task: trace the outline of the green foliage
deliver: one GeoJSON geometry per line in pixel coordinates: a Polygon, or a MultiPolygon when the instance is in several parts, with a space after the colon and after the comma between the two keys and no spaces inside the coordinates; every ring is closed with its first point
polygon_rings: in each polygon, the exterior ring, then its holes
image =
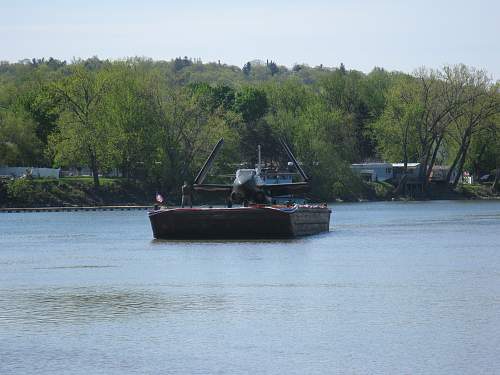
{"type": "Polygon", "coordinates": [[[30,119],[28,114],[23,111],[0,111],[0,165],[32,165],[37,164],[38,160],[42,157],[42,143],[36,134],[36,124],[30,119]]]}
{"type": "Polygon", "coordinates": [[[368,185],[373,189],[377,199],[380,200],[389,200],[392,196],[394,190],[394,186],[386,182],[369,182],[368,185]]]}
{"type": "Polygon", "coordinates": [[[217,175],[234,173],[236,163],[255,163],[257,145],[261,145],[264,162],[285,168],[288,160],[277,140],[285,138],[313,180],[313,196],[319,199],[355,200],[361,197],[388,196],[381,185],[366,185],[350,172],[349,163],[381,158],[388,161],[420,161],[428,165],[456,162],[478,174],[498,169],[500,162],[498,142],[498,88],[477,71],[460,65],[438,71],[420,70],[411,75],[386,71],[378,67],[368,74],[346,69],[342,63],[339,68],[314,67],[298,63],[291,70],[274,62],[250,61],[241,68],[219,63],[203,63],[183,56],[168,62],[134,57],[119,62],[93,58],[68,63],[51,58],[26,60],[13,64],[0,62],[0,164],[40,166],[88,166],[94,171],[94,185],[99,185],[99,175],[113,169],[120,169],[127,181],[139,181],[149,188],[175,194],[183,181],[192,179],[217,140],[224,136],[225,146],[214,164],[210,179],[220,181],[217,175]],[[485,116],[486,101],[490,109],[491,116],[485,116]],[[481,114],[485,119],[476,122],[474,115],[481,114]],[[473,97],[484,98],[474,102],[473,97]]]}
{"type": "MultiPolygon", "coordinates": [[[[397,75],[386,94],[387,104],[381,116],[372,125],[373,135],[377,142],[380,154],[387,160],[400,160],[404,162],[421,162],[420,179],[426,188],[429,184],[429,179],[433,166],[439,163],[450,165],[446,180],[455,188],[465,165],[478,172],[482,169],[480,160],[495,143],[494,130],[498,125],[498,115],[500,111],[499,83],[493,83],[486,73],[463,65],[457,65],[438,71],[419,69],[413,76],[397,75]],[[484,134],[489,134],[486,140],[484,134]]],[[[493,161],[491,164],[499,165],[497,161],[493,161]]],[[[491,154],[487,159],[492,161],[491,154]]]]}
{"type": "Polygon", "coordinates": [[[263,90],[254,87],[246,86],[241,90],[236,93],[234,108],[236,112],[240,113],[242,117],[244,122],[249,123],[254,122],[258,120],[264,116],[268,109],[268,103],[266,94],[263,90]]]}
{"type": "Polygon", "coordinates": [[[58,132],[50,136],[50,144],[55,163],[63,166],[83,164],[89,165],[92,170],[96,187],[99,185],[98,176],[100,170],[105,170],[114,164],[119,154],[118,143],[120,137],[119,128],[111,125],[106,119],[108,107],[105,103],[111,89],[111,73],[106,69],[97,70],[99,65],[92,62],[89,68],[79,65],[73,65],[71,75],[53,84],[51,88],[53,96],[60,102],[61,114],[59,122],[58,132]]]}
{"type": "Polygon", "coordinates": [[[243,66],[242,70],[243,74],[247,77],[250,75],[252,66],[250,62],[248,62],[243,66]]]}
{"type": "Polygon", "coordinates": [[[32,197],[34,194],[33,182],[27,179],[17,179],[7,184],[7,194],[10,199],[15,200],[21,200],[27,197],[32,197]]]}
{"type": "Polygon", "coordinates": [[[186,56],[183,58],[179,57],[174,60],[174,62],[173,67],[175,71],[179,71],[186,67],[188,67],[192,65],[193,64],[191,60],[186,56]]]}
{"type": "Polygon", "coordinates": [[[235,89],[226,85],[220,84],[213,86],[206,83],[197,82],[189,85],[193,92],[199,101],[199,104],[203,107],[209,109],[212,113],[218,110],[228,111],[233,109],[235,102],[235,89]]]}
{"type": "Polygon", "coordinates": [[[135,203],[138,204],[150,204],[153,191],[146,188],[139,183],[134,182],[123,179],[103,179],[103,183],[99,191],[94,190],[92,178],[65,178],[61,179],[19,179],[8,181],[0,181],[0,207],[30,207],[53,206],[65,206],[69,205],[82,206],[125,204],[135,203]]]}
{"type": "Polygon", "coordinates": [[[417,83],[408,76],[399,76],[386,94],[387,105],[381,116],[372,124],[373,134],[376,140],[378,146],[378,150],[385,160],[389,160],[405,162],[413,162],[419,159],[420,155],[418,150],[417,127],[417,122],[421,114],[421,108],[418,99],[418,90],[417,83]]]}
{"type": "Polygon", "coordinates": [[[271,74],[271,76],[273,76],[279,73],[279,69],[276,63],[272,61],[268,63],[268,68],[271,74]]]}
{"type": "Polygon", "coordinates": [[[36,124],[36,134],[40,141],[46,146],[48,142],[48,136],[54,132],[57,127],[56,123],[59,117],[59,112],[57,106],[57,101],[51,94],[46,85],[42,84],[37,84],[26,89],[26,91],[20,93],[18,98],[20,106],[21,106],[36,124]]]}

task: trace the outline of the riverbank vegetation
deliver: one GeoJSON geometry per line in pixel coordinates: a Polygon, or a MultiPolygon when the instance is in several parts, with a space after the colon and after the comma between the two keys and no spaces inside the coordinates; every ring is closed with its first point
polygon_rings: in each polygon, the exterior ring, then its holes
{"type": "Polygon", "coordinates": [[[151,205],[153,193],[145,186],[139,182],[127,179],[112,179],[102,178],[100,182],[100,188],[96,190],[92,178],[76,178],[51,179],[47,178],[39,179],[20,179],[0,181],[0,206],[9,207],[43,207],[52,206],[56,207],[71,206],[131,205],[151,205]]]}
{"type": "MultiPolygon", "coordinates": [[[[0,62],[0,165],[76,167],[87,166],[93,174],[91,185],[84,183],[99,196],[110,187],[99,177],[112,170],[119,170],[124,178],[110,185],[132,186],[142,193],[160,191],[167,195],[176,195],[183,181],[191,181],[217,140],[224,136],[225,145],[213,168],[211,181],[219,182],[244,163],[251,167],[256,161],[256,147],[261,144],[264,163],[285,165],[286,157],[277,139],[284,137],[314,181],[312,197],[319,200],[345,199],[352,200],[366,196],[371,189],[389,198],[387,186],[368,186],[350,171],[350,163],[372,160],[421,163],[422,180],[428,181],[434,164],[450,165],[458,174],[447,176],[452,188],[456,188],[462,171],[467,170],[477,177],[497,173],[489,189],[495,192],[500,182],[500,103],[499,84],[491,79],[486,72],[462,65],[446,66],[439,70],[420,68],[411,75],[377,68],[366,74],[341,65],[335,68],[300,66],[288,68],[272,62],[249,61],[242,68],[218,63],[205,63],[185,57],[166,62],[140,58],[110,61],[93,58],[68,63],[53,59],[35,59],[12,63],[0,62]]],[[[34,182],[17,182],[7,189],[24,189],[34,182]]],[[[69,184],[62,180],[56,184],[59,191],[69,184]]],[[[34,192],[26,190],[14,196],[21,197],[34,192]]],[[[425,192],[431,190],[425,181],[425,192]]]]}
{"type": "MultiPolygon", "coordinates": [[[[92,177],[76,178],[71,177],[56,179],[17,179],[0,181],[0,207],[64,207],[122,205],[152,205],[155,192],[153,188],[139,181],[125,178],[100,178],[100,189],[95,189],[92,177]]],[[[387,182],[368,182],[359,184],[359,189],[346,191],[337,196],[336,200],[349,202],[356,201],[378,201],[405,200],[410,198],[393,193],[395,188],[387,182]]],[[[485,184],[464,184],[453,190],[432,186],[428,195],[420,198],[443,200],[479,199],[500,199],[500,195],[491,193],[491,185],[485,184]]],[[[223,197],[206,194],[195,196],[195,205],[225,204],[223,197]]],[[[165,197],[165,204],[170,206],[180,204],[180,192],[176,191],[165,197]]]]}

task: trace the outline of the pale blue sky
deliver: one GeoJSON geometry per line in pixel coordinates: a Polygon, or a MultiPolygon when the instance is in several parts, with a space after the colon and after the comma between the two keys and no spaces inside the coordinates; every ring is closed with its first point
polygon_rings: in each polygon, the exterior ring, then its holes
{"type": "Polygon", "coordinates": [[[50,56],[70,60],[74,57],[122,58],[129,56],[143,56],[168,60],[177,56],[201,57],[204,62],[217,60],[241,66],[247,61],[255,59],[272,59],[280,64],[291,66],[295,63],[314,65],[338,66],[342,62],[348,67],[368,72],[375,66],[410,72],[422,65],[435,68],[448,64],[463,63],[485,69],[496,79],[500,78],[500,0],[463,1],[459,0],[379,1],[357,0],[261,1],[208,1],[110,0],[65,1],[59,0],[0,0],[0,60],[16,61],[25,58],[50,56]]]}

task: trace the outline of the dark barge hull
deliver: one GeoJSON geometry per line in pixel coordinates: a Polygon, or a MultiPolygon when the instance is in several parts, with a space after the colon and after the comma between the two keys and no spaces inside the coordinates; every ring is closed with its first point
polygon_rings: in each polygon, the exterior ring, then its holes
{"type": "Polygon", "coordinates": [[[329,226],[331,210],[326,207],[316,206],[294,206],[289,208],[261,207],[219,208],[178,208],[153,210],[149,214],[154,237],[158,239],[256,239],[279,238],[290,238],[315,234],[329,231],[329,226]]]}

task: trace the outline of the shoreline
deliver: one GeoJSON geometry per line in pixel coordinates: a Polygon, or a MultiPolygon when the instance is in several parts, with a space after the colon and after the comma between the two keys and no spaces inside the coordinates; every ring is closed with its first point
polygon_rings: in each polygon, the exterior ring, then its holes
{"type": "Polygon", "coordinates": [[[0,213],[13,213],[36,212],[66,212],[89,211],[128,211],[145,210],[152,209],[153,205],[149,206],[137,205],[122,205],[118,206],[66,206],[60,207],[56,206],[48,207],[4,207],[0,208],[0,213]]]}
{"type": "Polygon", "coordinates": [[[442,201],[500,201],[500,196],[480,197],[475,196],[473,197],[449,198],[435,197],[414,199],[416,198],[407,198],[403,197],[388,199],[378,199],[372,200],[364,199],[360,199],[356,201],[348,201],[336,200],[335,203],[359,203],[382,202],[419,202],[442,201]]]}
{"type": "MultiPolygon", "coordinates": [[[[0,207],[0,213],[24,213],[57,212],[71,212],[94,211],[143,211],[153,209],[154,205],[144,205],[125,204],[121,205],[81,206],[54,206],[32,207],[0,207]]],[[[342,200],[338,199],[328,203],[329,205],[336,204],[363,203],[390,202],[419,202],[442,201],[500,201],[500,196],[493,196],[489,197],[476,197],[448,199],[435,198],[419,199],[394,198],[392,199],[374,199],[376,200],[361,199],[353,201],[342,200]]],[[[208,205],[195,205],[192,207],[203,207],[208,205]]],[[[177,205],[170,205],[167,207],[181,207],[177,205]]]]}
{"type": "MultiPolygon", "coordinates": [[[[0,181],[0,212],[55,211],[81,211],[132,210],[152,208],[155,203],[153,201],[154,191],[137,183],[124,180],[110,180],[103,184],[99,190],[95,190],[90,181],[82,180],[62,179],[60,180],[28,180],[0,181]]],[[[362,190],[349,192],[349,194],[324,198],[316,196],[309,202],[333,202],[337,203],[407,201],[456,200],[488,200],[495,201],[500,200],[500,192],[492,193],[489,185],[460,185],[455,191],[442,186],[434,186],[426,193],[420,193],[414,196],[401,196],[395,195],[392,185],[381,183],[369,183],[362,190]]],[[[224,205],[224,199],[211,199],[205,200],[201,195],[194,203],[203,201],[205,205],[224,205]]],[[[177,206],[181,198],[175,194],[168,194],[165,204],[172,206],[177,206]]]]}

